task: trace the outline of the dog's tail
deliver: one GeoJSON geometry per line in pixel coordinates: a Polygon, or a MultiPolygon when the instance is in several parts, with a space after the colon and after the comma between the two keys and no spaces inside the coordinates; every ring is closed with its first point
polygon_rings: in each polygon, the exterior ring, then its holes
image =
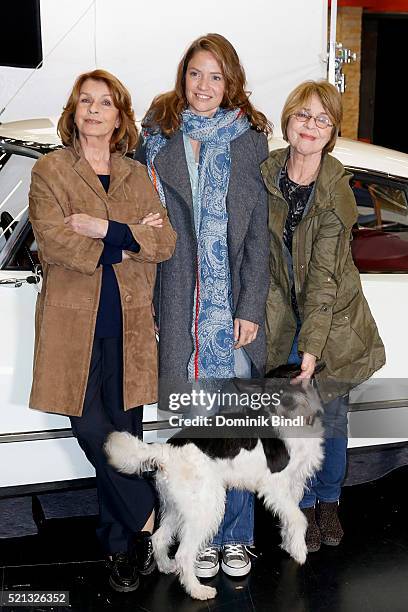
{"type": "Polygon", "coordinates": [[[108,458],[108,462],[117,470],[126,474],[137,474],[163,467],[168,457],[168,449],[167,445],[158,443],[148,444],[127,432],[112,432],[108,437],[104,447],[105,452],[108,458]]]}

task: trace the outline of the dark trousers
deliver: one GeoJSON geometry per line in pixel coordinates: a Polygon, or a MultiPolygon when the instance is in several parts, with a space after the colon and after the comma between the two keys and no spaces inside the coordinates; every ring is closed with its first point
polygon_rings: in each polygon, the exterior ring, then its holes
{"type": "Polygon", "coordinates": [[[100,515],[100,520],[97,535],[105,551],[110,554],[127,550],[133,534],[143,528],[155,505],[155,491],[149,480],[136,476],[129,476],[121,474],[108,465],[103,449],[103,445],[108,434],[114,430],[127,431],[142,438],[143,407],[136,407],[125,412],[123,408],[123,369],[122,338],[95,338],[93,347],[82,417],[70,417],[73,434],[95,469],[100,515]]]}

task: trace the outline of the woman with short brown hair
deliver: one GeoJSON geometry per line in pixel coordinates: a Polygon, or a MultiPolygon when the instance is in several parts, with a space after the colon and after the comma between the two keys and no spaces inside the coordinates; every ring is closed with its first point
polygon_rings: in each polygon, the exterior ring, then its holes
{"type": "Polygon", "coordinates": [[[77,78],[58,122],[57,130],[62,142],[66,146],[73,146],[78,138],[77,129],[75,123],[75,114],[84,83],[89,79],[104,82],[111,93],[113,105],[118,111],[119,115],[119,125],[113,132],[110,143],[110,152],[118,151],[125,155],[127,151],[132,150],[136,144],[138,138],[138,134],[130,94],[117,77],[107,71],[101,69],[97,69],[82,74],[77,78]]]}
{"type": "Polygon", "coordinates": [[[138,585],[138,573],[146,574],[155,569],[150,536],[153,528],[155,496],[152,486],[144,478],[128,478],[109,466],[103,451],[104,440],[111,431],[121,429],[142,437],[143,405],[157,400],[157,363],[155,334],[151,306],[157,263],[172,256],[176,237],[143,166],[123,155],[134,146],[137,135],[129,93],[116,77],[101,69],[82,74],[76,81],[58,125],[64,148],[52,152],[38,160],[33,169],[29,200],[30,218],[38,246],[39,257],[43,267],[43,287],[37,301],[34,367],[30,406],[36,409],[70,416],[73,434],[95,469],[100,513],[98,535],[105,552],[111,556],[110,585],[118,591],[134,591],[138,585]],[[157,223],[158,212],[162,221],[157,223]]]}
{"type": "Polygon", "coordinates": [[[299,383],[314,376],[324,407],[325,441],[325,457],[323,466],[310,483],[300,503],[308,522],[306,541],[309,552],[318,551],[322,543],[336,547],[344,535],[338,515],[338,505],[346,467],[348,390],[367,379],[385,363],[385,353],[376,325],[362,291],[359,273],[354,264],[351,251],[352,228],[357,219],[357,206],[349,182],[350,177],[340,162],[329,154],[335,144],[342,118],[342,103],[340,94],[334,86],[325,81],[306,81],[294,89],[287,98],[282,113],[282,132],[289,147],[272,151],[261,168],[269,194],[270,284],[266,310],[267,351],[267,367],[271,369],[286,362],[300,366],[301,372],[297,379],[299,383]],[[315,373],[317,360],[324,362],[325,368],[315,373]]]}
{"type": "Polygon", "coordinates": [[[300,84],[291,92],[286,101],[281,116],[281,126],[283,138],[288,142],[288,126],[289,122],[295,113],[306,106],[313,96],[317,96],[329,117],[332,123],[329,133],[329,137],[323,148],[323,153],[329,153],[334,149],[339,132],[343,115],[342,101],[338,91],[332,85],[326,81],[307,81],[300,84]]]}

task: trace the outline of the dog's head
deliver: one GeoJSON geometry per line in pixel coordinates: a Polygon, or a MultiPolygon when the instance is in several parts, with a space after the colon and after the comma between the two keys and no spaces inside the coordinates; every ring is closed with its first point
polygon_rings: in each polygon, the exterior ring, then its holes
{"type": "MultiPolygon", "coordinates": [[[[304,417],[303,422],[307,425],[314,425],[316,417],[322,413],[322,406],[320,398],[312,379],[306,379],[295,382],[295,380],[301,373],[300,366],[294,365],[283,365],[268,372],[264,382],[264,388],[266,392],[273,393],[279,393],[280,400],[278,405],[275,408],[276,414],[283,417],[292,419],[300,416],[304,417]]],[[[318,362],[315,369],[315,373],[320,372],[326,365],[322,362],[318,362]]]]}
{"type": "Polygon", "coordinates": [[[316,417],[322,413],[322,406],[321,401],[316,389],[311,381],[295,384],[285,383],[281,385],[280,394],[280,402],[275,409],[277,414],[285,418],[293,419],[299,416],[303,417],[303,422],[307,425],[314,425],[316,417]]]}

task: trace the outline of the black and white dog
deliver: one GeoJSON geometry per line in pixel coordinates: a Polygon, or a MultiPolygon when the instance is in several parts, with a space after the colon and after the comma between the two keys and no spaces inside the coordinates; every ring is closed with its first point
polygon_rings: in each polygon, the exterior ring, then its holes
{"type": "MultiPolygon", "coordinates": [[[[182,437],[177,434],[165,444],[158,443],[148,444],[125,432],[113,432],[108,438],[105,448],[110,463],[121,472],[131,474],[156,469],[155,480],[161,503],[161,525],[152,537],[154,552],[159,570],[164,573],[178,573],[180,581],[189,595],[195,599],[206,600],[215,597],[217,591],[210,586],[201,584],[195,575],[194,564],[198,552],[208,544],[216,533],[224,514],[226,488],[246,489],[255,493],[264,500],[265,507],[279,516],[281,523],[282,546],[300,565],[305,562],[307,551],[305,540],[307,521],[299,506],[307,480],[319,469],[323,458],[322,442],[323,434],[319,413],[321,406],[319,397],[310,383],[306,388],[301,385],[287,385],[278,406],[267,412],[279,417],[282,424],[276,425],[269,436],[221,438],[190,438],[185,430],[182,437]],[[169,547],[175,538],[180,541],[174,560],[168,556],[169,547]],[[303,418],[303,425],[295,429],[286,423],[299,416],[303,418]]],[[[274,392],[279,381],[264,379],[263,390],[270,393],[274,392]]]]}

